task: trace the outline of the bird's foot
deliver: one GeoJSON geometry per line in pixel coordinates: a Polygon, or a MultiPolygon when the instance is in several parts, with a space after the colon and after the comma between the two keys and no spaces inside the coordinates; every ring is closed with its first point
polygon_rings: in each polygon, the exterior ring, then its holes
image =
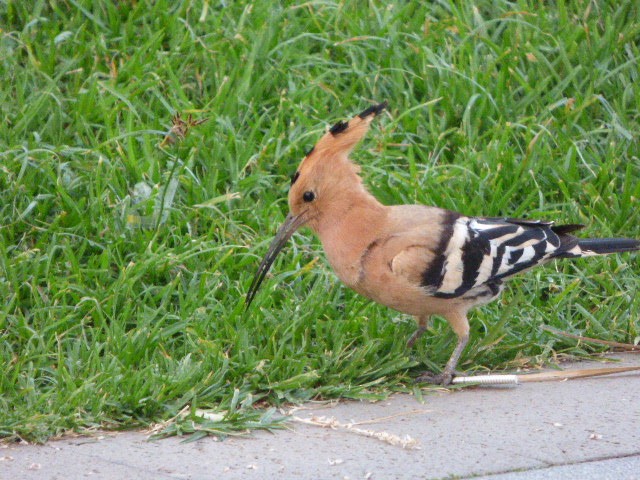
{"type": "Polygon", "coordinates": [[[455,372],[445,370],[439,374],[434,373],[429,371],[424,372],[415,379],[415,383],[427,383],[429,384],[446,386],[450,385],[452,381],[455,376],[455,372]]]}

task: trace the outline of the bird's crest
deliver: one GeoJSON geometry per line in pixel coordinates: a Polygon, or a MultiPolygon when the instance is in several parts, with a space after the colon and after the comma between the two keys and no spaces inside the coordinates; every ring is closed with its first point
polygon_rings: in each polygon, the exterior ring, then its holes
{"type": "Polygon", "coordinates": [[[386,101],[368,108],[348,121],[340,121],[331,127],[312,149],[307,154],[300,167],[302,169],[307,169],[317,162],[325,162],[331,159],[337,160],[339,159],[348,161],[348,155],[365,135],[369,128],[370,122],[388,106],[386,101]]]}

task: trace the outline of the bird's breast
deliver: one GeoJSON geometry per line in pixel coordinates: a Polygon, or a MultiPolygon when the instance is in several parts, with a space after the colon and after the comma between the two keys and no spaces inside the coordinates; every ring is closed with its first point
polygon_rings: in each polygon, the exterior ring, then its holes
{"type": "Polygon", "coordinates": [[[383,216],[370,214],[367,209],[350,209],[347,215],[334,216],[318,225],[316,232],[321,240],[328,262],[342,282],[360,293],[358,286],[362,279],[362,266],[363,260],[372,244],[381,235],[383,216]]]}
{"type": "Polygon", "coordinates": [[[366,246],[361,245],[358,241],[345,235],[343,236],[332,237],[322,240],[324,250],[329,263],[340,280],[349,287],[357,290],[357,285],[361,276],[360,269],[360,259],[366,246]]]}

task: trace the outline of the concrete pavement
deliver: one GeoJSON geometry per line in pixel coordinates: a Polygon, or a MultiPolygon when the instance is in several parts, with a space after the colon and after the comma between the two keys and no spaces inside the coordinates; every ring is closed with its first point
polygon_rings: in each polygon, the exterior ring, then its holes
{"type": "MultiPolygon", "coordinates": [[[[594,479],[640,480],[640,372],[631,372],[613,376],[541,383],[528,383],[512,387],[483,387],[424,394],[424,403],[409,395],[395,395],[382,402],[342,402],[335,405],[307,405],[293,413],[297,417],[312,424],[293,422],[290,429],[274,433],[258,432],[248,438],[230,438],[221,442],[211,438],[184,444],[179,438],[151,441],[141,432],[104,433],[94,437],[66,438],[42,446],[0,445],[0,480],[57,479],[267,479],[271,478],[326,479],[484,478],[493,480],[594,479]]],[[[608,355],[621,360],[618,365],[640,365],[640,354],[608,355]]],[[[601,363],[586,362],[563,366],[564,369],[602,367],[601,363]]]]}

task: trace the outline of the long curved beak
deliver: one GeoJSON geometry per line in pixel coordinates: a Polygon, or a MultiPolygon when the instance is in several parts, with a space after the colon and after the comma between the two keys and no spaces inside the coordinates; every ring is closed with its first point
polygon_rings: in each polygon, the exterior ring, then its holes
{"type": "Polygon", "coordinates": [[[296,230],[306,222],[304,213],[296,216],[289,213],[284,222],[278,230],[265,256],[259,266],[246,297],[245,302],[245,309],[248,309],[272,264],[275,260],[278,254],[296,230]]]}

